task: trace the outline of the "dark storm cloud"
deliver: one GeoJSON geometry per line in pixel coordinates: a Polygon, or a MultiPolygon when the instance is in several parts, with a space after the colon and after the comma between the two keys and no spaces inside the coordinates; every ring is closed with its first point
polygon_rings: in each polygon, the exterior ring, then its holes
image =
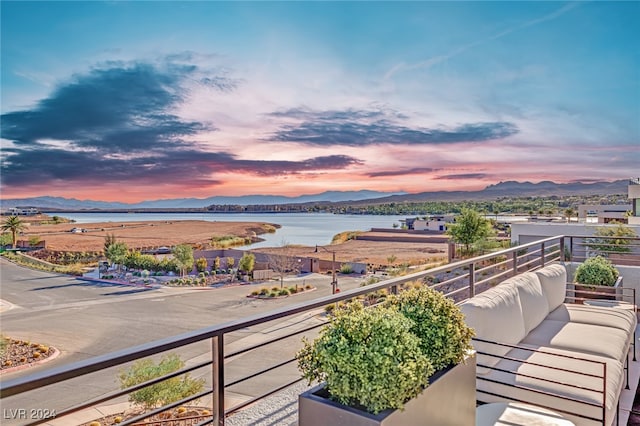
{"type": "Polygon", "coordinates": [[[266,161],[244,160],[238,160],[233,166],[245,172],[266,176],[290,174],[296,174],[307,171],[344,169],[350,166],[364,164],[361,161],[349,156],[341,155],[333,155],[329,156],[322,156],[300,161],[266,161]]]}
{"type": "Polygon", "coordinates": [[[194,71],[184,66],[176,67],[170,72],[150,64],[139,63],[131,64],[118,64],[111,62],[109,68],[93,70],[85,75],[76,75],[71,81],[56,88],[48,98],[42,100],[32,109],[2,114],[1,136],[14,142],[17,146],[32,149],[41,146],[41,141],[46,139],[70,141],[75,147],[97,149],[103,151],[141,150],[154,149],[173,147],[180,143],[180,139],[211,127],[204,123],[183,121],[169,112],[181,102],[184,91],[181,86],[185,78],[194,71]]]}
{"type": "Polygon", "coordinates": [[[407,117],[387,110],[377,110],[313,111],[303,108],[269,114],[274,117],[295,119],[300,123],[284,125],[267,139],[271,141],[303,143],[313,145],[325,145],[364,146],[378,144],[436,144],[470,142],[477,142],[504,138],[518,133],[517,127],[512,123],[500,122],[469,123],[450,128],[441,127],[435,128],[408,127],[400,123],[407,117]]]}
{"type": "Polygon", "coordinates": [[[238,81],[228,77],[225,70],[216,75],[188,62],[194,57],[192,53],[186,52],[160,61],[156,64],[109,62],[82,75],[75,75],[30,109],[6,113],[1,116],[0,137],[12,141],[12,146],[3,149],[2,175],[4,184],[14,186],[41,184],[54,180],[89,182],[114,182],[131,183],[169,180],[173,183],[187,186],[195,182],[200,185],[218,183],[210,177],[217,172],[239,172],[258,175],[280,175],[312,170],[345,168],[359,161],[347,156],[318,157],[301,161],[256,161],[242,160],[224,152],[209,152],[189,139],[203,130],[215,130],[213,124],[184,120],[172,113],[185,99],[194,83],[225,92],[235,89],[238,81]]]}
{"type": "Polygon", "coordinates": [[[432,168],[412,168],[408,169],[405,169],[389,171],[384,171],[369,173],[368,176],[371,177],[381,177],[398,176],[418,174],[425,174],[430,173],[436,170],[432,168]]]}
{"type": "Polygon", "coordinates": [[[480,179],[484,178],[489,177],[489,175],[482,173],[469,173],[465,174],[456,174],[444,175],[436,177],[435,178],[435,179],[440,180],[459,180],[476,179],[480,179]]]}
{"type": "Polygon", "coordinates": [[[215,173],[228,172],[265,176],[274,176],[287,175],[316,170],[342,169],[361,162],[356,159],[341,155],[313,158],[300,161],[273,161],[243,160],[227,153],[215,153],[196,150],[176,150],[165,152],[151,152],[141,155],[116,154],[112,155],[100,155],[95,152],[81,151],[69,151],[60,149],[38,150],[24,150],[8,149],[4,152],[9,155],[3,165],[3,180],[6,185],[22,185],[43,184],[55,180],[78,182],[83,184],[107,182],[124,184],[170,182],[177,185],[189,186],[196,182],[201,186],[215,184],[220,182],[210,177],[215,173]],[[4,173],[5,167],[11,173],[4,173]]]}

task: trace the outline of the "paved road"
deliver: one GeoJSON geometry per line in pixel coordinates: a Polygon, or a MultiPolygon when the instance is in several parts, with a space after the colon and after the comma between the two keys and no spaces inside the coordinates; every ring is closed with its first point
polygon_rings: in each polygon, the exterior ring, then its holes
{"type": "MultiPolygon", "coordinates": [[[[319,290],[277,300],[261,300],[246,298],[247,293],[258,286],[241,286],[207,290],[168,288],[150,289],[82,281],[67,276],[25,269],[0,258],[0,298],[12,304],[12,308],[0,313],[2,333],[7,336],[55,346],[62,352],[60,357],[43,365],[18,372],[1,375],[1,379],[5,380],[48,368],[84,359],[158,339],[267,311],[287,305],[327,295],[331,292],[331,277],[314,274],[287,280],[288,285],[305,282],[316,286],[319,290]]],[[[39,389],[30,395],[4,399],[3,407],[26,407],[45,408],[66,407],[116,389],[117,368],[59,385],[54,389],[39,389]]],[[[268,333],[280,329],[278,325],[269,324],[235,333],[225,340],[228,346],[241,339],[253,339],[259,332],[268,333]]],[[[187,361],[209,356],[210,343],[204,342],[182,349],[179,354],[187,361]]],[[[357,287],[363,278],[340,277],[341,289],[357,287]]],[[[282,355],[277,347],[270,350],[269,358],[276,359],[290,355],[291,348],[282,346],[282,355]]],[[[236,369],[252,367],[253,357],[246,355],[245,362],[235,361],[236,369]]],[[[257,393],[255,386],[242,389],[245,394],[257,393]]],[[[296,326],[297,320],[285,326],[296,326]]],[[[207,379],[211,373],[202,372],[207,379]]]]}

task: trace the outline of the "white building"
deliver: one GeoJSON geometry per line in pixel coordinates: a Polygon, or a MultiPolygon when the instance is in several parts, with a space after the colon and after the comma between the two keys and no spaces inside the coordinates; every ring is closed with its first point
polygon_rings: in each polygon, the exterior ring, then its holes
{"type": "Polygon", "coordinates": [[[454,220],[453,216],[433,216],[426,219],[417,219],[413,221],[413,229],[421,231],[432,231],[445,232],[447,223],[452,223],[454,220]]]}
{"type": "Polygon", "coordinates": [[[626,213],[632,209],[631,204],[619,204],[615,205],[578,205],[578,216],[579,220],[596,219],[597,217],[597,223],[603,224],[614,221],[625,222],[627,221],[626,213]]]}

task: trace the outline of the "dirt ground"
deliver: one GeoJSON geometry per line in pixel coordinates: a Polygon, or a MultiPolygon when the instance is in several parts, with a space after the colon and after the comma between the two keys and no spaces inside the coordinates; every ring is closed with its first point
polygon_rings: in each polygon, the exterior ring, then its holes
{"type": "MultiPolygon", "coordinates": [[[[206,248],[212,237],[230,235],[255,238],[278,225],[255,222],[220,222],[186,220],[182,221],[162,221],[114,222],[79,224],[74,223],[30,225],[19,238],[26,240],[33,236],[37,236],[46,241],[46,249],[62,251],[102,251],[106,234],[117,236],[117,240],[125,242],[130,248],[147,248],[178,245],[184,243],[206,248]],[[82,228],[85,232],[70,232],[74,228],[82,228]]],[[[336,251],[336,262],[361,262],[379,265],[388,265],[390,258],[395,257],[394,263],[424,264],[432,261],[446,258],[446,244],[428,242],[405,242],[350,240],[345,243],[327,246],[327,250],[336,251]]],[[[297,246],[286,249],[290,255],[315,257],[327,260],[332,260],[332,253],[321,249],[315,252],[315,247],[297,246]]],[[[261,252],[272,252],[283,251],[282,247],[255,249],[261,252]]]]}
{"type": "MultiPolygon", "coordinates": [[[[386,266],[390,264],[389,259],[395,256],[394,264],[408,263],[412,265],[423,264],[446,259],[447,255],[447,245],[442,243],[433,243],[421,242],[415,243],[383,241],[350,240],[344,243],[326,246],[327,250],[336,251],[336,262],[359,262],[377,265],[386,266]]],[[[295,246],[288,248],[261,248],[255,250],[262,252],[280,252],[284,251],[291,255],[303,257],[315,257],[325,260],[332,260],[332,253],[321,249],[315,252],[315,246],[309,247],[303,246],[299,247],[295,246]]]]}
{"type": "Polygon", "coordinates": [[[207,246],[213,236],[219,237],[229,235],[255,238],[271,229],[274,230],[278,225],[255,222],[219,222],[188,220],[182,221],[164,221],[114,222],[80,224],[70,223],[60,224],[30,225],[19,238],[26,240],[33,236],[37,236],[46,242],[46,248],[51,250],[68,251],[102,251],[106,234],[115,235],[117,240],[124,242],[131,248],[169,247],[180,244],[191,244],[195,246],[207,246]],[[81,228],[86,232],[72,232],[72,228],[81,228]]]}

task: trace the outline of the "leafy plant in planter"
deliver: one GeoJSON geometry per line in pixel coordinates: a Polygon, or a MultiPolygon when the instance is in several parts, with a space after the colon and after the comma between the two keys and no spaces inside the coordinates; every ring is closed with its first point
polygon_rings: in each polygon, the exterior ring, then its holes
{"type": "Polygon", "coordinates": [[[375,414],[387,408],[402,408],[407,400],[417,395],[428,382],[428,378],[435,370],[427,357],[420,349],[420,340],[410,330],[414,323],[395,309],[378,306],[366,310],[358,302],[335,310],[329,326],[323,329],[319,337],[312,343],[305,340],[303,349],[297,354],[298,365],[307,381],[325,381],[331,398],[345,405],[360,406],[375,414]]]}
{"type": "Polygon", "coordinates": [[[619,271],[613,266],[609,260],[601,256],[596,256],[587,259],[577,267],[574,278],[575,282],[588,286],[594,286],[598,285],[605,286],[614,286],[619,275],[619,271]]]}
{"type": "MultiPolygon", "coordinates": [[[[455,304],[441,293],[427,287],[422,287],[405,291],[396,296],[392,296],[383,303],[366,309],[358,302],[334,309],[330,322],[312,343],[303,338],[303,348],[297,355],[298,367],[309,382],[325,382],[325,389],[330,399],[344,405],[367,411],[374,416],[412,404],[416,396],[422,397],[431,380],[443,372],[442,367],[462,364],[472,347],[470,342],[473,332],[465,323],[463,315],[455,304]]],[[[456,402],[465,405],[464,411],[475,412],[475,363],[473,363],[460,381],[464,383],[462,393],[468,392],[468,401],[459,394],[456,402]]],[[[447,402],[439,402],[438,406],[446,406],[447,402]]],[[[424,411],[418,416],[424,421],[424,411]]],[[[430,405],[421,403],[411,407],[430,405]]],[[[404,418],[399,424],[408,424],[404,418]]],[[[378,424],[386,424],[383,419],[378,424]]]]}
{"type": "Polygon", "coordinates": [[[440,292],[424,287],[414,287],[399,294],[390,296],[385,303],[386,306],[395,307],[406,317],[414,321],[410,331],[420,338],[420,347],[422,351],[431,361],[436,370],[462,362],[468,351],[472,350],[471,339],[474,334],[473,330],[466,325],[464,316],[452,300],[446,297],[440,292]]]}

